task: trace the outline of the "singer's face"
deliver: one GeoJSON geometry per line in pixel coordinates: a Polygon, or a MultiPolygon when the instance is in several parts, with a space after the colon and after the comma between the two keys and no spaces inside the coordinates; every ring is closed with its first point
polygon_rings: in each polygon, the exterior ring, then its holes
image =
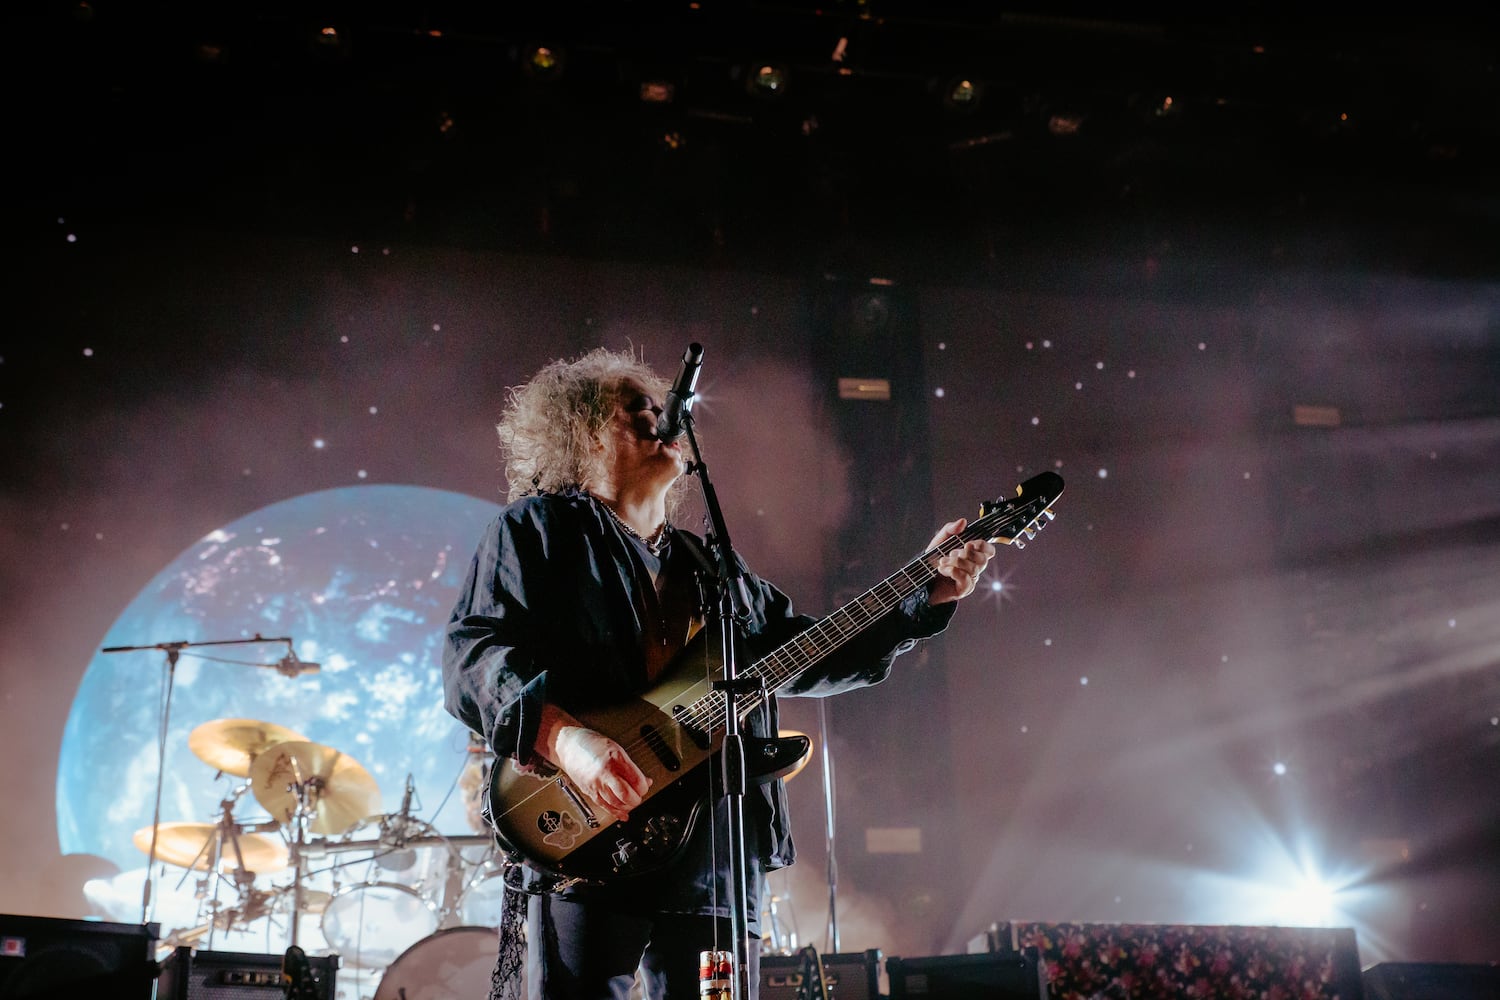
{"type": "Polygon", "coordinates": [[[621,384],[615,413],[602,433],[604,476],[617,492],[625,488],[666,490],[682,472],[684,463],[679,442],[665,444],[655,436],[657,419],[662,411],[661,403],[648,390],[633,379],[626,379],[621,384]]]}

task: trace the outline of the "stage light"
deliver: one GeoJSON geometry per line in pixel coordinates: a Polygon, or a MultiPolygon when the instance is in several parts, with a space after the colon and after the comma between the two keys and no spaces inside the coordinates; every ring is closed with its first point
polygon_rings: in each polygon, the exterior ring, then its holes
{"type": "Polygon", "coordinates": [[[543,81],[557,80],[563,74],[566,64],[566,56],[563,50],[545,45],[532,45],[525,49],[521,62],[522,71],[530,78],[543,81]]]}
{"type": "Polygon", "coordinates": [[[982,86],[972,79],[962,77],[950,81],[944,92],[943,103],[950,111],[961,112],[971,111],[979,106],[982,96],[982,86]]]}
{"type": "Polygon", "coordinates": [[[1082,128],[1084,116],[1077,113],[1065,112],[1053,113],[1049,118],[1047,126],[1050,134],[1057,136],[1067,136],[1076,135],[1082,128]]]}
{"type": "Polygon", "coordinates": [[[1337,903],[1338,888],[1326,883],[1315,873],[1305,873],[1291,884],[1274,893],[1272,898],[1273,916],[1277,925],[1324,927],[1334,925],[1340,915],[1337,903]]]}
{"type": "Polygon", "coordinates": [[[658,80],[644,81],[640,84],[639,96],[643,103],[667,104],[673,102],[675,95],[675,86],[670,82],[658,80]]]}
{"type": "Polygon", "coordinates": [[[333,24],[326,24],[314,30],[311,39],[311,47],[315,58],[336,62],[348,59],[351,54],[352,38],[333,24]]]}
{"type": "Polygon", "coordinates": [[[748,76],[747,89],[752,96],[769,99],[779,97],[785,93],[788,83],[788,74],[785,68],[776,64],[765,63],[754,67],[748,76]]]}

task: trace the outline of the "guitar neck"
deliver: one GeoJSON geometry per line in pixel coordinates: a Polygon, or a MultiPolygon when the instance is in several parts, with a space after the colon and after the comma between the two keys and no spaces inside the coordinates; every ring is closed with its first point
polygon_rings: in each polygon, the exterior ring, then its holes
{"type": "MultiPolygon", "coordinates": [[[[914,559],[897,571],[752,664],[741,676],[762,679],[767,695],[782,689],[861,634],[936,578],[941,558],[971,541],[986,539],[1003,543],[1014,542],[1021,533],[1031,535],[1043,516],[1051,517],[1049,507],[1062,492],[1062,479],[1054,473],[1043,472],[1018,488],[1017,497],[985,506],[983,514],[959,532],[914,559]]],[[[685,720],[708,733],[716,733],[724,727],[726,716],[721,699],[715,693],[698,700],[690,708],[685,720]]],[[[742,719],[760,705],[764,698],[757,694],[738,700],[738,714],[742,719]]]]}
{"type": "Polygon", "coordinates": [[[753,664],[746,673],[762,679],[768,692],[774,692],[786,687],[824,659],[860,635],[911,596],[929,585],[937,576],[937,562],[948,553],[983,534],[967,530],[908,563],[899,570],[839,608],[753,664]]]}

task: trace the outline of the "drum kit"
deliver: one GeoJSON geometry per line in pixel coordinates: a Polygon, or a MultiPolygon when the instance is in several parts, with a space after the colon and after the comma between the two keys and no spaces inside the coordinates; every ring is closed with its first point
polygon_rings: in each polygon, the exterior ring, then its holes
{"type": "MultiPolygon", "coordinates": [[[[134,846],[160,863],[183,870],[175,891],[156,894],[159,921],[167,931],[159,942],[162,954],[179,946],[272,952],[296,945],[311,953],[335,953],[341,961],[335,989],[339,1000],[444,1000],[485,995],[497,954],[497,934],[505,890],[505,860],[490,835],[445,835],[413,814],[411,777],[397,813],[380,813],[381,794],[375,779],[354,757],[283,726],[252,719],[226,718],[197,725],[187,741],[193,755],[223,775],[241,779],[219,804],[219,814],[213,822],[164,822],[135,831],[134,846]],[[268,816],[248,822],[235,815],[247,791],[268,816]],[[303,925],[316,921],[320,941],[303,925]],[[181,890],[196,875],[190,897],[181,890]]],[[[111,918],[123,918],[130,894],[124,883],[91,893],[111,918]]],[[[784,951],[783,897],[771,897],[767,948],[784,951]]]]}
{"type": "Polygon", "coordinates": [[[237,950],[280,950],[295,944],[310,952],[340,955],[337,994],[346,1000],[484,995],[495,959],[503,888],[501,856],[490,835],[445,835],[413,815],[410,776],[399,812],[380,813],[381,794],[374,778],[354,757],[280,725],[249,719],[219,719],[196,727],[189,736],[189,750],[220,773],[244,780],[222,800],[214,822],[164,822],[137,830],[132,841],[144,854],[183,871],[178,888],[196,875],[192,908],[159,893],[162,915],[183,921],[162,935],[162,950],[183,946],[214,948],[220,939],[239,944],[237,950]],[[269,816],[247,823],[234,815],[246,791],[269,816]],[[450,993],[433,981],[436,969],[452,980],[450,993]],[[307,931],[314,920],[322,941],[307,931]]]}

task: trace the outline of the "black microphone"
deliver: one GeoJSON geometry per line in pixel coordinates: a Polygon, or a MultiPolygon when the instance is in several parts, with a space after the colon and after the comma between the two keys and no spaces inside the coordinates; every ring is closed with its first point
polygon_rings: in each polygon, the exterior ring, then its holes
{"type": "Polygon", "coordinates": [[[691,343],[685,352],[676,379],[667,395],[663,411],[657,419],[656,437],[663,442],[673,442],[684,433],[686,419],[695,399],[695,387],[702,364],[703,348],[699,343],[691,343]]]}
{"type": "Polygon", "coordinates": [[[278,672],[287,677],[295,677],[303,674],[320,672],[320,663],[300,660],[293,651],[284,656],[274,667],[278,672]]]}

